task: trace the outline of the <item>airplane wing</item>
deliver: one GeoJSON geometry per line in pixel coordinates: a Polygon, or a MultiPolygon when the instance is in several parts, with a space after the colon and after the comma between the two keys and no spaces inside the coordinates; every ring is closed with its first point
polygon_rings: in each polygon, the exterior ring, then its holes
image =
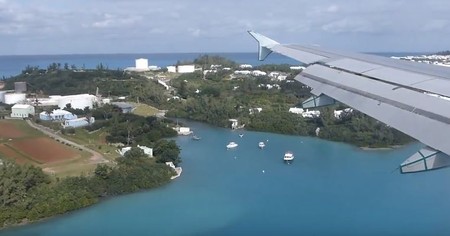
{"type": "Polygon", "coordinates": [[[403,162],[400,166],[401,173],[424,171],[450,166],[450,68],[421,63],[405,61],[366,54],[342,52],[324,49],[320,47],[281,44],[263,35],[250,31],[250,35],[257,39],[259,46],[259,59],[264,60],[272,51],[287,56],[305,64],[306,68],[294,79],[311,88],[314,96],[303,103],[303,107],[309,108],[331,104],[335,99],[411,136],[427,146],[416,153],[403,162]]]}

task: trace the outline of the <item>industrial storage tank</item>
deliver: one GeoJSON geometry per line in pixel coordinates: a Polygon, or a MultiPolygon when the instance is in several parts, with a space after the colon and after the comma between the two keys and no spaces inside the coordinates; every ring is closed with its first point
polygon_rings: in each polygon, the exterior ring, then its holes
{"type": "Polygon", "coordinates": [[[93,105],[96,101],[96,97],[93,95],[85,94],[82,94],[78,95],[63,96],[59,99],[58,103],[58,107],[62,109],[66,107],[67,104],[71,104],[72,109],[85,109],[85,107],[89,107],[91,110],[93,107],[93,105]]]}
{"type": "Polygon", "coordinates": [[[16,82],[14,83],[15,93],[23,93],[27,91],[27,86],[26,82],[16,82]]]}
{"type": "Polygon", "coordinates": [[[6,93],[4,96],[4,103],[7,104],[14,104],[25,101],[26,99],[26,94],[22,93],[6,93]]]}
{"type": "Polygon", "coordinates": [[[5,102],[5,94],[8,92],[6,91],[0,91],[0,102],[3,103],[5,102]]]}

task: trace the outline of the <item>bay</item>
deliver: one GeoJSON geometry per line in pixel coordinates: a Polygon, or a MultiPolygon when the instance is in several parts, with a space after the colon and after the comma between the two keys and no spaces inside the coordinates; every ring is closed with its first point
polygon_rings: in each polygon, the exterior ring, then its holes
{"type": "Polygon", "coordinates": [[[91,207],[35,224],[0,231],[0,235],[14,236],[19,235],[448,235],[450,231],[450,189],[445,185],[450,176],[450,169],[403,175],[396,168],[404,159],[415,152],[422,145],[415,143],[397,149],[378,151],[364,151],[354,146],[307,137],[290,136],[258,132],[238,131],[213,127],[201,123],[187,122],[197,135],[203,138],[197,142],[188,137],[177,137],[176,141],[182,149],[183,171],[181,177],[161,188],[109,199],[91,207]],[[296,157],[294,162],[288,165],[281,161],[286,150],[293,151],[296,157]],[[225,145],[234,140],[240,145],[234,150],[226,150],[225,145]],[[266,141],[266,146],[262,151],[258,147],[258,141],[266,141]],[[239,133],[245,134],[240,138],[239,133]]]}

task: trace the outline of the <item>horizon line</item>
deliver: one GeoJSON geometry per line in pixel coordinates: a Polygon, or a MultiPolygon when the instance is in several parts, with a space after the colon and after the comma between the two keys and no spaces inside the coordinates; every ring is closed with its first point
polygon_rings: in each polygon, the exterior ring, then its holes
{"type": "MultiPolygon", "coordinates": [[[[10,54],[0,55],[0,57],[26,56],[65,56],[88,55],[123,55],[156,54],[223,54],[246,53],[253,53],[257,54],[259,52],[255,51],[243,51],[241,52],[147,52],[143,53],[131,52],[127,53],[125,52],[117,53],[111,52],[113,53],[70,53],[52,54],[54,53],[46,54],[10,54]]],[[[441,51],[432,52],[418,51],[380,51],[372,52],[374,51],[370,52],[357,52],[360,53],[368,54],[387,53],[402,53],[421,54],[425,54],[436,53],[443,52],[441,51]]]]}

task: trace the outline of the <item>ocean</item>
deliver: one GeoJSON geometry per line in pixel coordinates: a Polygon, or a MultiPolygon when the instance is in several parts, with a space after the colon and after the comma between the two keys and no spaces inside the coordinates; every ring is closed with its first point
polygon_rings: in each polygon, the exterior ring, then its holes
{"type": "MultiPolygon", "coordinates": [[[[140,58],[147,58],[149,61],[149,65],[154,65],[164,67],[175,64],[179,61],[191,61],[200,56],[205,54],[222,56],[242,64],[250,64],[255,66],[263,64],[283,64],[300,65],[297,61],[279,54],[272,54],[264,61],[257,60],[257,52],[251,52],[247,53],[161,53],[157,54],[153,53],[133,54],[84,54],[62,55],[32,55],[0,56],[0,79],[9,77],[20,74],[23,69],[27,66],[37,66],[44,69],[49,65],[53,63],[60,63],[63,67],[66,62],[69,66],[74,65],[78,68],[94,69],[101,64],[110,69],[122,69],[135,65],[135,59],[140,58]]],[[[373,53],[384,56],[398,56],[415,55],[419,53],[373,53]]]]}
{"type": "Polygon", "coordinates": [[[31,55],[9,56],[0,56],[0,78],[13,76],[19,74],[28,65],[46,69],[49,64],[56,63],[61,63],[62,67],[67,62],[69,66],[74,65],[78,68],[94,69],[101,64],[110,69],[123,69],[127,67],[131,67],[135,65],[135,59],[140,58],[147,58],[149,61],[149,65],[154,65],[164,67],[175,64],[179,61],[192,61],[201,55],[218,55],[235,61],[238,63],[255,65],[268,64],[287,64],[298,65],[299,63],[294,60],[278,54],[272,55],[262,62],[257,59],[257,52],[252,53],[184,53],[136,54],[84,54],[62,55],[31,55]]]}
{"type": "Polygon", "coordinates": [[[450,188],[444,187],[450,176],[450,169],[443,169],[429,172],[401,175],[397,168],[401,162],[420,148],[421,144],[415,143],[396,149],[379,151],[365,151],[353,146],[314,138],[245,131],[233,131],[195,122],[186,122],[202,140],[196,142],[189,137],[178,137],[174,140],[181,146],[183,174],[169,184],[157,189],[112,198],[88,208],[37,223],[1,231],[0,235],[10,236],[27,235],[110,235],[272,235],[450,235],[450,188]],[[287,150],[294,152],[295,160],[290,166],[281,160],[287,150]],[[240,144],[235,150],[226,150],[226,146],[231,140],[240,144]],[[267,145],[263,150],[258,148],[259,141],[265,141],[267,145]]]}

